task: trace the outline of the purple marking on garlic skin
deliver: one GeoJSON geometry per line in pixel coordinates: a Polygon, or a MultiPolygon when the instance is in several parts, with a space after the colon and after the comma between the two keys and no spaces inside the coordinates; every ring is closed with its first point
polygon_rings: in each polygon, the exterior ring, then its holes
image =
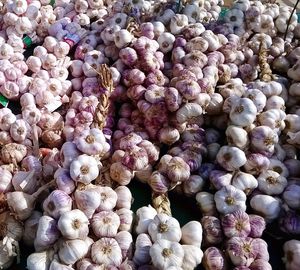
{"type": "Polygon", "coordinates": [[[262,236],[263,232],[264,231],[266,227],[266,223],[263,217],[262,217],[258,215],[251,214],[250,216],[249,214],[249,218],[251,230],[249,236],[254,238],[258,238],[262,236]]]}
{"type": "Polygon", "coordinates": [[[223,230],[225,235],[230,238],[235,236],[240,237],[247,237],[249,234],[251,230],[248,214],[240,210],[237,210],[230,214],[225,215],[222,219],[222,224],[223,230]]]}
{"type": "Polygon", "coordinates": [[[247,156],[247,160],[245,165],[244,166],[246,172],[251,173],[258,174],[262,171],[267,169],[269,167],[270,163],[269,159],[265,156],[259,153],[251,153],[251,154],[247,156]]]}
{"type": "Polygon", "coordinates": [[[208,179],[210,174],[212,170],[216,169],[215,165],[211,163],[202,163],[198,171],[199,175],[204,179],[206,180],[208,179]]]}
{"type": "Polygon", "coordinates": [[[224,237],[220,220],[216,217],[212,216],[205,216],[201,219],[201,223],[203,228],[203,234],[204,240],[206,245],[216,245],[222,242],[224,238],[224,237]]]}
{"type": "Polygon", "coordinates": [[[290,234],[294,234],[296,235],[300,234],[300,215],[295,212],[296,211],[289,211],[280,219],[279,223],[280,225],[280,229],[285,232],[290,234]]]}
{"type": "Polygon", "coordinates": [[[229,173],[225,171],[217,170],[212,170],[210,173],[209,177],[210,181],[216,189],[220,189],[224,186],[226,186],[230,184],[231,183],[232,175],[229,173]]]}

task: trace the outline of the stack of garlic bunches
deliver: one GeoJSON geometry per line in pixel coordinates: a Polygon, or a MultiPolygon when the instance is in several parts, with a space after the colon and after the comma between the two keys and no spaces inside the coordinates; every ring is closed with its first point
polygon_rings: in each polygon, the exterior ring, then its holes
{"type": "Polygon", "coordinates": [[[299,269],[299,241],[290,239],[300,235],[300,162],[297,157],[300,141],[299,81],[300,75],[300,25],[292,8],[257,0],[235,0],[228,12],[220,13],[224,1],[212,0],[119,0],[0,0],[0,104],[0,187],[0,269],[11,269],[13,263],[21,261],[23,245],[35,250],[27,259],[27,269],[52,270],[68,269],[85,270],[97,269],[122,270],[146,269],[191,270],[201,264],[207,270],[247,270],[270,269],[268,248],[263,232],[274,227],[290,240],[285,243],[283,250],[287,270],[299,269]],[[200,211],[194,214],[193,221],[182,224],[172,215],[168,195],[171,191],[198,204],[200,211]],[[134,199],[127,185],[134,186],[137,180],[149,185],[152,193],[152,206],[143,206],[136,211],[136,218],[131,208],[134,199]]]}

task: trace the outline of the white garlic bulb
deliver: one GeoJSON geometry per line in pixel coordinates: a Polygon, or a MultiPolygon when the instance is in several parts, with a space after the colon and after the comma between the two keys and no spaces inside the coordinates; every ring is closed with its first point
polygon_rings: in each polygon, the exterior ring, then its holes
{"type": "Polygon", "coordinates": [[[281,209],[281,203],[279,199],[268,195],[259,194],[252,197],[250,201],[250,204],[253,209],[262,216],[268,221],[272,221],[278,217],[281,209]]]}
{"type": "Polygon", "coordinates": [[[188,245],[192,245],[200,248],[201,247],[202,239],[202,234],[203,232],[201,223],[197,221],[191,221],[187,223],[181,228],[182,233],[181,242],[184,244],[188,245]]]}
{"type": "Polygon", "coordinates": [[[48,250],[41,252],[36,252],[29,255],[27,259],[27,266],[28,270],[48,270],[51,262],[53,259],[55,252],[53,249],[48,249],[48,250]]]}
{"type": "Polygon", "coordinates": [[[88,219],[84,213],[80,210],[79,209],[75,209],[68,212],[62,213],[58,221],[57,226],[63,236],[67,239],[80,239],[84,240],[87,236],[89,232],[89,223],[88,219]]]}
{"type": "Polygon", "coordinates": [[[159,239],[164,239],[175,242],[179,242],[181,238],[181,231],[179,222],[174,218],[169,216],[168,215],[163,213],[158,213],[154,218],[149,224],[148,229],[149,234],[154,242],[159,239]]]}
{"type": "Polygon", "coordinates": [[[167,269],[172,266],[180,267],[182,264],[184,255],[184,251],[181,245],[177,242],[173,242],[163,239],[158,239],[151,247],[149,252],[152,260],[153,265],[158,269],[161,270],[167,269]]]}
{"type": "Polygon", "coordinates": [[[92,229],[96,236],[101,237],[113,237],[117,234],[120,224],[120,219],[116,212],[110,211],[103,211],[93,215],[91,222],[91,225],[92,229]]]}
{"type": "Polygon", "coordinates": [[[217,210],[221,213],[223,214],[227,214],[231,213],[236,210],[240,209],[244,211],[246,210],[246,196],[244,192],[238,189],[231,185],[230,185],[222,187],[219,191],[215,192],[214,198],[216,205],[217,210]]]}
{"type": "Polygon", "coordinates": [[[182,269],[185,270],[195,269],[201,262],[203,257],[203,253],[199,246],[198,247],[191,245],[182,245],[182,247],[184,251],[184,256],[182,265],[182,269]]]}
{"type": "Polygon", "coordinates": [[[34,246],[36,251],[43,251],[51,247],[58,239],[60,235],[58,230],[57,227],[57,221],[51,217],[44,215],[39,220],[38,226],[35,239],[34,242],[34,246]]]}
{"type": "Polygon", "coordinates": [[[63,263],[68,265],[76,263],[78,260],[86,256],[88,252],[88,246],[86,242],[82,240],[78,239],[74,239],[76,240],[64,240],[60,243],[59,248],[58,254],[60,259],[63,263]]]}
{"type": "Polygon", "coordinates": [[[133,259],[134,263],[139,266],[144,265],[150,262],[151,258],[149,252],[151,245],[152,247],[152,242],[150,237],[148,234],[142,233],[140,234],[138,234],[138,235],[135,242],[135,249],[133,259]]]}
{"type": "Polygon", "coordinates": [[[101,161],[99,165],[97,161],[94,157],[85,154],[78,156],[75,160],[74,159],[70,165],[70,175],[74,181],[79,182],[86,184],[90,184],[89,183],[97,178],[99,174],[99,170],[102,166],[101,161]]]}
{"type": "Polygon", "coordinates": [[[136,212],[137,220],[136,233],[139,234],[144,233],[148,233],[148,227],[151,222],[157,214],[157,211],[150,205],[139,208],[136,212]]]}
{"type": "Polygon", "coordinates": [[[129,188],[125,186],[119,186],[114,190],[117,194],[117,200],[116,207],[119,208],[125,208],[130,209],[133,200],[131,192],[129,188]]]}
{"type": "Polygon", "coordinates": [[[110,266],[108,265],[119,267],[122,262],[122,252],[120,247],[118,243],[115,239],[111,238],[107,238],[103,237],[94,243],[91,248],[91,255],[92,261],[96,263],[101,265],[102,264],[105,266],[110,266]]]}

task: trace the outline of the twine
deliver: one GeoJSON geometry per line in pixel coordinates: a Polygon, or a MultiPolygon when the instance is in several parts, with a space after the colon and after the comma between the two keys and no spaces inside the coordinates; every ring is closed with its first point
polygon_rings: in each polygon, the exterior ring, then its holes
{"type": "MultiPolygon", "coordinates": [[[[105,91],[98,99],[98,104],[96,108],[94,116],[94,120],[92,126],[101,130],[105,127],[106,123],[106,117],[107,119],[110,103],[109,99],[112,92],[114,88],[113,85],[112,75],[111,71],[106,64],[102,64],[97,72],[98,76],[98,81],[100,85],[105,91]]],[[[101,162],[103,166],[99,175],[95,181],[96,185],[105,186],[112,186],[112,181],[110,177],[109,171],[110,165],[110,159],[107,159],[101,162]]]]}
{"type": "Polygon", "coordinates": [[[259,76],[262,81],[267,82],[271,81],[274,77],[272,73],[272,71],[268,62],[267,61],[268,53],[267,48],[266,41],[262,38],[259,49],[259,58],[260,74],[259,76]]]}
{"type": "Polygon", "coordinates": [[[152,193],[152,204],[154,208],[155,208],[158,213],[162,213],[166,214],[170,216],[172,216],[171,211],[171,207],[169,199],[167,193],[163,194],[160,194],[152,193]]]}
{"type": "Polygon", "coordinates": [[[91,125],[101,130],[105,127],[107,115],[108,115],[109,105],[110,105],[109,100],[110,95],[113,90],[113,85],[112,74],[110,70],[106,64],[101,64],[98,72],[96,69],[96,71],[98,75],[98,81],[101,86],[101,87],[105,89],[105,91],[98,99],[99,102],[97,107],[96,107],[93,124],[91,125]]]}

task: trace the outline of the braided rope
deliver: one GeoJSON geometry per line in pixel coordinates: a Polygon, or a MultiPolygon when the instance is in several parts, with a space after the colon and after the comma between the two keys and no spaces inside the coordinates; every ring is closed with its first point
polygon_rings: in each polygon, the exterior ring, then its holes
{"type": "Polygon", "coordinates": [[[158,213],[162,213],[166,214],[170,216],[172,215],[171,211],[171,207],[169,199],[167,194],[160,194],[152,193],[152,204],[154,208],[155,208],[158,213]]]}
{"type": "Polygon", "coordinates": [[[262,39],[260,43],[259,52],[259,58],[260,74],[259,76],[262,81],[268,82],[274,79],[274,77],[272,73],[272,71],[268,62],[267,63],[268,52],[267,48],[266,41],[262,39]]]}

